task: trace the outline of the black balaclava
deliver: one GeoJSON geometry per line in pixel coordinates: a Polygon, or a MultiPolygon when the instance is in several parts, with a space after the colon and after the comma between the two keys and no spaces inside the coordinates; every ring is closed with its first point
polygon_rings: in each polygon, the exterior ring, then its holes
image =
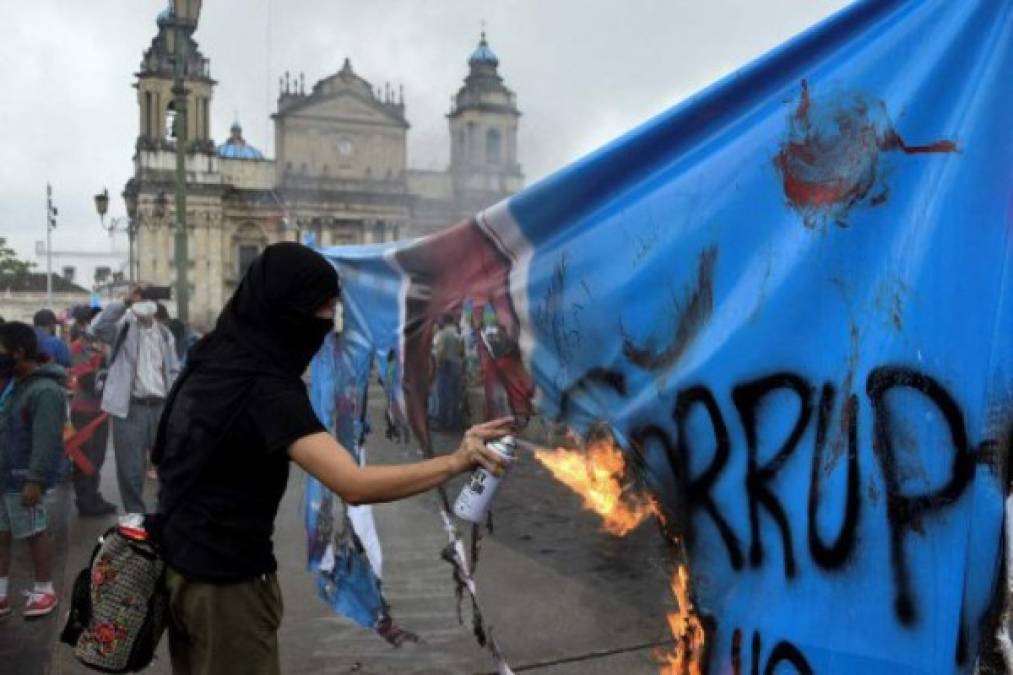
{"type": "MultiPolygon", "coordinates": [[[[201,452],[224,433],[223,429],[238,419],[248,395],[264,377],[297,380],[302,387],[301,377],[329,331],[333,329],[333,320],[317,318],[314,313],[340,295],[337,272],[322,256],[297,243],[278,243],[270,246],[252,263],[237,289],[220,314],[215,329],[196,344],[190,353],[185,371],[175,382],[166,402],[152,453],[152,460],[159,468],[161,477],[178,481],[193,480],[183,475],[194,470],[194,466],[176,460],[183,454],[201,452]],[[187,411],[184,418],[171,422],[178,399],[187,411]],[[200,429],[216,429],[216,434],[199,434],[200,429]]],[[[160,511],[167,508],[160,495],[160,511]]]]}
{"type": "Polygon", "coordinates": [[[264,370],[274,370],[290,376],[301,376],[329,331],[333,330],[333,321],[315,316],[316,311],[339,297],[339,280],[334,267],[316,252],[300,244],[286,242],[271,245],[251,264],[237,289],[220,314],[215,329],[195,346],[189,363],[225,366],[230,361],[247,366],[257,362],[264,370]]]}

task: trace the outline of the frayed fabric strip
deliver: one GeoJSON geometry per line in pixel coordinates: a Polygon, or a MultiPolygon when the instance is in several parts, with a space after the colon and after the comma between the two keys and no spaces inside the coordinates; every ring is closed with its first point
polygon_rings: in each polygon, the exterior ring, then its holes
{"type": "Polygon", "coordinates": [[[492,628],[485,629],[482,611],[477,596],[477,589],[469,567],[464,544],[454,525],[453,521],[446,508],[441,507],[440,512],[445,531],[448,537],[448,544],[443,557],[454,567],[455,579],[459,585],[458,591],[459,597],[459,618],[461,618],[460,603],[462,589],[466,589],[470,597],[473,614],[473,623],[478,642],[489,649],[495,663],[498,675],[514,675],[492,634],[492,628]]]}

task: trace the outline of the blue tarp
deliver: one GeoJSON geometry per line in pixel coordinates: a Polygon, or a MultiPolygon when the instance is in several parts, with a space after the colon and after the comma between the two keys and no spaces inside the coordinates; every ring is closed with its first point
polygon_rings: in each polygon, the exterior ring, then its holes
{"type": "Polygon", "coordinates": [[[554,418],[581,432],[605,423],[626,452],[643,460],[643,479],[674,519],[687,548],[697,609],[705,618],[710,672],[750,672],[885,673],[967,672],[973,664],[987,616],[997,597],[1007,458],[1013,425],[1013,38],[1013,4],[996,0],[858,3],[754,63],[590,155],[466,222],[432,236],[391,246],[326,249],[343,277],[345,364],[360,376],[369,360],[394,357],[404,378],[390,385],[423,446],[427,443],[426,406],[433,321],[471,305],[486,395],[499,392],[515,415],[554,418]]]}

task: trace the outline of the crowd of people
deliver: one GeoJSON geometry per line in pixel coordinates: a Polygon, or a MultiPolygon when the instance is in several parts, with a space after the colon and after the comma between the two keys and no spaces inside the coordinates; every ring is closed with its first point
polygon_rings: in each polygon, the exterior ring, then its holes
{"type": "Polygon", "coordinates": [[[433,332],[430,359],[430,386],[428,408],[430,428],[443,431],[458,431],[467,427],[473,415],[468,394],[469,388],[482,385],[485,410],[480,411],[485,419],[494,419],[515,414],[507,389],[507,377],[503,374],[515,371],[520,352],[517,342],[504,331],[491,305],[487,304],[477,310],[470,299],[465,301],[459,314],[448,313],[441,316],[433,332]]]}
{"type": "Polygon", "coordinates": [[[12,541],[26,541],[31,555],[34,582],[22,611],[27,618],[50,614],[59,602],[53,586],[46,492],[65,479],[72,482],[77,511],[81,517],[109,517],[121,510],[100,492],[100,475],[111,430],[122,513],[142,514],[150,510],[143,497],[145,480],[154,477],[149,457],[162,408],[171,387],[197,337],[153,298],[149,286],[133,285],[125,299],[102,307],[76,306],[59,315],[48,307],[35,313],[32,326],[16,321],[0,322],[0,620],[13,613],[9,592],[12,541]]]}

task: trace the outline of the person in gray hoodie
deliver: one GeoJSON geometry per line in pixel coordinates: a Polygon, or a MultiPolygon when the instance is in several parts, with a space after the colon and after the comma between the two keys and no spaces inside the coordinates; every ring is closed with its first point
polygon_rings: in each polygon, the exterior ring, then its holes
{"type": "Polygon", "coordinates": [[[25,323],[13,322],[0,325],[0,379],[7,379],[8,383],[0,395],[0,619],[13,612],[7,599],[12,539],[24,540],[28,542],[34,569],[34,588],[29,592],[24,611],[26,618],[47,615],[57,606],[57,597],[52,582],[52,550],[47,531],[48,516],[43,498],[44,492],[55,484],[63,451],[63,433],[67,412],[67,402],[65,389],[66,371],[56,363],[40,363],[43,359],[34,330],[25,323]]]}
{"type": "Polygon", "coordinates": [[[112,431],[118,486],[126,513],[146,513],[146,508],[142,497],[147,463],[147,453],[153,446],[158,424],[167,395],[180,370],[173,336],[167,327],[155,319],[157,304],[147,293],[147,286],[134,285],[124,302],[111,302],[93,319],[89,333],[110,346],[109,369],[103,388],[101,409],[112,416],[112,431]]]}

